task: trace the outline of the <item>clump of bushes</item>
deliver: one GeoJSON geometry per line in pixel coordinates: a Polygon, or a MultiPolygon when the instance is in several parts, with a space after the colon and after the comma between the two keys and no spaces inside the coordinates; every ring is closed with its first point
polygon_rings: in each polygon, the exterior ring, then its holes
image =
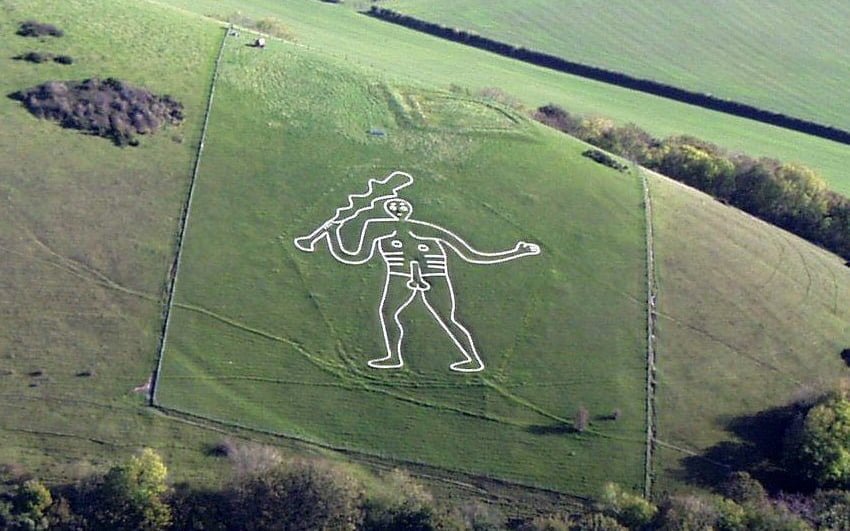
{"type": "Polygon", "coordinates": [[[621,172],[624,172],[628,170],[628,166],[621,163],[606,153],[595,149],[587,149],[581,155],[588,158],[598,163],[621,172]]]}
{"type": "Polygon", "coordinates": [[[65,34],[62,30],[51,24],[43,23],[31,20],[21,23],[16,34],[20,36],[29,37],[37,37],[46,36],[61,37],[65,34]]]}
{"type": "Polygon", "coordinates": [[[87,133],[112,139],[115,144],[121,146],[139,144],[134,135],[154,133],[167,124],[179,124],[183,119],[183,105],[167,95],[158,96],[143,88],[138,88],[113,78],[102,80],[93,78],[78,82],[53,81],[15,93],[12,97],[22,102],[31,113],[40,118],[56,121],[63,127],[76,129],[87,133]]]}
{"type": "Polygon", "coordinates": [[[52,58],[51,54],[44,53],[31,51],[14,57],[13,59],[25,61],[38,64],[50,61],[52,58]]]}
{"type": "Polygon", "coordinates": [[[49,53],[45,53],[32,51],[14,57],[13,59],[25,61],[39,64],[51,61],[51,60],[57,63],[67,65],[73,64],[73,58],[66,55],[55,56],[49,53]]]}
{"type": "MultiPolygon", "coordinates": [[[[46,487],[20,469],[0,466],[0,529],[146,530],[195,529],[230,531],[277,529],[288,530],[328,529],[343,531],[449,530],[472,529],[479,531],[505,529],[503,516],[488,507],[468,505],[465,510],[443,506],[418,482],[398,469],[378,478],[358,468],[321,459],[296,459],[277,461],[273,466],[248,471],[237,469],[233,479],[218,487],[200,488],[185,484],[169,486],[167,467],[159,455],[149,448],[145,450],[102,473],[90,475],[72,484],[46,487]]],[[[233,454],[258,452],[260,445],[241,446],[231,442],[233,454]]]]}
{"type": "Polygon", "coordinates": [[[819,487],[836,488],[850,488],[850,397],[846,391],[841,390],[826,395],[814,404],[789,427],[784,441],[785,461],[786,467],[800,475],[799,480],[803,483],[809,482],[819,487]]]}

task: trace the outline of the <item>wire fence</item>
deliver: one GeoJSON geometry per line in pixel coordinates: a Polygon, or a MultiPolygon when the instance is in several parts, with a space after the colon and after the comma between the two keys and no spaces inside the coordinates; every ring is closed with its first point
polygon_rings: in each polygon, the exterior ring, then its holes
{"type": "Polygon", "coordinates": [[[654,238],[652,204],[650,189],[647,175],[645,171],[635,164],[634,167],[641,177],[645,215],[646,249],[647,315],[646,388],[646,433],[644,487],[644,497],[651,498],[654,477],[653,464],[657,426],[657,420],[655,404],[656,378],[656,350],[655,346],[657,317],[657,289],[654,247],[654,238]]]}
{"type": "Polygon", "coordinates": [[[169,274],[166,293],[166,301],[163,311],[163,324],[159,340],[155,366],[150,381],[149,398],[149,405],[155,406],[158,385],[171,317],[175,290],[181,264],[183,244],[185,239],[195,189],[206,138],[211,111],[213,103],[220,64],[228,37],[232,29],[232,25],[228,25],[224,33],[215,62],[210,84],[208,101],[206,106],[200,139],[194,162],[189,189],[180,220],[176,244],[175,258],[169,274]]]}

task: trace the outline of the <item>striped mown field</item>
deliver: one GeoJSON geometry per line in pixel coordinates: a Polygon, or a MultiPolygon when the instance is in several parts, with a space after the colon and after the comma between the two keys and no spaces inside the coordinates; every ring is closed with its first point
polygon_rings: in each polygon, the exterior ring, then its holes
{"type": "Polygon", "coordinates": [[[850,104],[838,94],[846,94],[850,61],[850,36],[845,29],[850,21],[850,5],[840,0],[804,3],[787,0],[766,3],[755,0],[723,0],[714,2],[658,0],[639,2],[617,0],[603,4],[577,1],[533,0],[515,2],[508,0],[387,0],[381,6],[446,26],[466,29],[494,39],[563,57],[569,60],[605,68],[744,103],[850,130],[850,104]]]}

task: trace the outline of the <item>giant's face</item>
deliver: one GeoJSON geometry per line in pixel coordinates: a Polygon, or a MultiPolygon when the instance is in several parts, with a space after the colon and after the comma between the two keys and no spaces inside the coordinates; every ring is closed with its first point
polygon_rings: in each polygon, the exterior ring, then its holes
{"type": "Polygon", "coordinates": [[[412,212],[412,205],[404,199],[393,199],[386,202],[384,206],[386,212],[398,220],[404,219],[408,219],[412,212]]]}

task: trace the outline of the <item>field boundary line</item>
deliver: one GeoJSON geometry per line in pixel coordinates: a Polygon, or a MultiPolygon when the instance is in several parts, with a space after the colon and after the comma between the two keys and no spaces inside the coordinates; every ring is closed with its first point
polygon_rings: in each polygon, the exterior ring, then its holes
{"type": "Polygon", "coordinates": [[[209,92],[200,139],[196,153],[188,192],[179,224],[174,261],[170,270],[166,295],[166,302],[163,309],[163,325],[160,335],[156,358],[156,363],[150,380],[149,401],[150,406],[156,406],[156,393],[158,389],[158,385],[171,317],[174,299],[174,294],[181,264],[183,246],[191,211],[191,207],[204,148],[220,65],[226,43],[232,27],[229,25],[225,30],[221,41],[211,77],[209,92]]]}
{"type": "Polygon", "coordinates": [[[646,249],[646,275],[647,297],[646,334],[647,338],[646,359],[646,440],[644,480],[644,497],[651,499],[654,475],[653,469],[654,449],[657,432],[657,417],[655,399],[656,383],[656,350],[655,346],[657,317],[656,307],[657,303],[657,283],[654,246],[654,234],[652,200],[648,177],[641,167],[635,163],[632,170],[639,173],[643,194],[643,199],[645,215],[646,249]]]}

